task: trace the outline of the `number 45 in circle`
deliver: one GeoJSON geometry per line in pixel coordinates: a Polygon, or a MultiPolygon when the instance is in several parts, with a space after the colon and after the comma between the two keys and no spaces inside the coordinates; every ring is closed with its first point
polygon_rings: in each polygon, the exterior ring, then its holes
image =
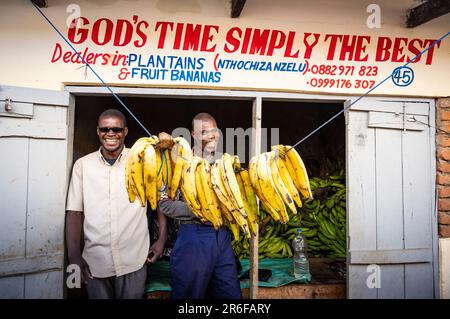
{"type": "Polygon", "coordinates": [[[414,78],[414,71],[409,67],[397,67],[392,73],[391,78],[395,85],[403,87],[410,85],[413,82],[414,78]]]}

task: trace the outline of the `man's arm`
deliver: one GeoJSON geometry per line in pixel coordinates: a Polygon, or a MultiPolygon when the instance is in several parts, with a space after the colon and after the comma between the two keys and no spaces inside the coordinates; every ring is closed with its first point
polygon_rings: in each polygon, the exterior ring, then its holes
{"type": "Polygon", "coordinates": [[[89,267],[86,261],[82,258],[81,249],[81,239],[84,216],[82,212],[78,211],[67,211],[66,218],[66,241],[68,253],[69,264],[76,264],[80,267],[81,273],[81,278],[82,282],[86,282],[87,278],[92,278],[89,267]]]}
{"type": "Polygon", "coordinates": [[[183,221],[195,219],[196,217],[192,212],[188,206],[184,201],[179,200],[163,199],[158,204],[158,208],[161,212],[163,214],[168,217],[179,220],[183,221]]]}
{"type": "Polygon", "coordinates": [[[77,257],[81,256],[81,237],[83,221],[84,217],[82,212],[74,211],[67,211],[66,218],[66,240],[68,252],[68,257],[70,261],[77,258],[77,257]]]}
{"type": "Polygon", "coordinates": [[[195,214],[191,211],[189,207],[184,200],[184,199],[180,191],[180,197],[179,195],[180,200],[173,200],[169,198],[166,192],[162,192],[160,200],[158,203],[158,210],[163,214],[168,217],[182,221],[192,220],[192,219],[196,218],[195,214]]]}
{"type": "Polygon", "coordinates": [[[67,210],[66,217],[66,242],[68,253],[69,264],[77,264],[80,268],[82,282],[86,282],[88,277],[92,277],[88,266],[86,262],[82,257],[81,251],[82,235],[84,216],[83,212],[84,208],[83,197],[83,173],[81,160],[77,160],[74,165],[68,191],[66,210],[67,210]]]}
{"type": "Polygon", "coordinates": [[[157,216],[159,228],[158,240],[150,247],[149,254],[147,261],[149,263],[153,263],[157,261],[158,259],[162,257],[164,251],[164,247],[167,239],[168,233],[167,221],[167,217],[160,211],[159,206],[157,209],[157,216]]]}
{"type": "Polygon", "coordinates": [[[165,243],[167,239],[168,233],[168,226],[167,228],[168,221],[167,217],[158,209],[157,210],[157,216],[159,227],[159,233],[158,240],[162,240],[165,243]]]}

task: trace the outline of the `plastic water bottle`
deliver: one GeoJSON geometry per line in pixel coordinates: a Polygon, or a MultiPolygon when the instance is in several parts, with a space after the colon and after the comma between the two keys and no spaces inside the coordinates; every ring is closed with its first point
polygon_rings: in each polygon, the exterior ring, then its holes
{"type": "Polygon", "coordinates": [[[307,282],[311,280],[311,277],[309,269],[309,261],[306,252],[307,244],[303,235],[301,229],[297,229],[297,233],[292,243],[293,249],[294,274],[295,278],[303,280],[307,282]]]}

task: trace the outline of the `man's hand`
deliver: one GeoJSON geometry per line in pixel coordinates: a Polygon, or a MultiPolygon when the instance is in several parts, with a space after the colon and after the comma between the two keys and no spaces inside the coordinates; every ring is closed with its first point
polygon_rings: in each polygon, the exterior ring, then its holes
{"type": "Polygon", "coordinates": [[[152,264],[162,257],[163,253],[164,247],[165,242],[162,240],[158,240],[150,247],[149,252],[147,259],[147,263],[152,264]]]}
{"type": "Polygon", "coordinates": [[[166,149],[170,148],[175,144],[171,135],[165,132],[160,132],[158,135],[159,142],[157,143],[157,147],[158,147],[163,150],[166,149]]]}
{"type": "Polygon", "coordinates": [[[66,239],[68,255],[69,263],[78,265],[80,267],[81,275],[81,282],[86,283],[88,278],[93,278],[88,265],[86,261],[82,258],[81,249],[81,244],[80,244],[82,236],[81,235],[83,227],[84,216],[83,212],[79,211],[68,211],[66,215],[66,239]]]}
{"type": "Polygon", "coordinates": [[[73,258],[69,258],[69,263],[78,265],[80,267],[81,275],[81,280],[85,285],[87,282],[87,280],[88,278],[93,279],[93,277],[90,271],[89,265],[87,263],[84,258],[80,255],[73,258]]]}
{"type": "Polygon", "coordinates": [[[160,197],[159,202],[163,201],[168,200],[170,199],[167,192],[165,191],[160,191],[160,197]]]}

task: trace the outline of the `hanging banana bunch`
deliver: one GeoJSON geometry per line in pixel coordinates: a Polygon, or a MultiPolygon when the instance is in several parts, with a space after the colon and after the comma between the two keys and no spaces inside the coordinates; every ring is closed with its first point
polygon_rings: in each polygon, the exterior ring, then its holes
{"type": "Polygon", "coordinates": [[[273,147],[271,152],[263,153],[252,158],[249,165],[249,174],[252,185],[261,202],[263,207],[272,217],[276,221],[280,221],[284,224],[289,223],[289,213],[297,214],[297,207],[302,207],[302,202],[300,194],[306,199],[312,198],[308,175],[305,167],[301,158],[295,149],[288,146],[278,145],[273,147]]]}
{"type": "Polygon", "coordinates": [[[281,145],[271,147],[274,151],[278,152],[278,156],[284,163],[296,187],[305,199],[308,198],[312,199],[313,198],[306,168],[300,156],[297,151],[293,147],[281,145]]]}
{"type": "MultiPolygon", "coordinates": [[[[327,166],[324,178],[313,177],[310,181],[312,194],[314,194],[314,199],[303,199],[302,206],[297,205],[297,215],[289,211],[289,221],[286,225],[275,221],[264,207],[259,210],[259,241],[258,250],[259,258],[287,258],[292,257],[291,241],[300,227],[307,242],[307,251],[310,256],[333,258],[346,258],[347,253],[346,220],[346,192],[344,166],[344,162],[326,160],[327,166]]],[[[235,253],[240,258],[249,258],[249,240],[244,236],[233,239],[232,246],[235,253]]]]}
{"type": "Polygon", "coordinates": [[[159,142],[158,136],[152,136],[147,138],[141,138],[133,145],[128,154],[126,165],[126,184],[129,200],[130,202],[134,202],[136,197],[137,196],[142,207],[146,206],[146,201],[148,200],[153,210],[156,209],[157,201],[157,174],[156,170],[157,164],[156,154],[154,146],[159,142]]]}
{"type": "Polygon", "coordinates": [[[165,133],[160,133],[159,136],[144,137],[137,140],[128,153],[125,171],[126,186],[130,203],[134,202],[137,196],[142,207],[146,205],[147,200],[154,211],[160,196],[160,191],[164,186],[163,181],[171,182],[172,178],[172,168],[171,159],[169,155],[169,148],[173,147],[172,137],[165,133]],[[166,170],[161,169],[165,166],[166,170]]]}

